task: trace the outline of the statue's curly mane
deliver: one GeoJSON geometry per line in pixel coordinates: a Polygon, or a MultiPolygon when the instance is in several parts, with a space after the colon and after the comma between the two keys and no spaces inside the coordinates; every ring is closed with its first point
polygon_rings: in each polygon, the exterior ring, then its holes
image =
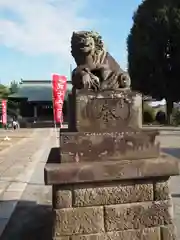
{"type": "Polygon", "coordinates": [[[84,88],[89,89],[96,91],[100,89],[115,89],[122,88],[130,86],[130,79],[128,75],[121,69],[119,65],[113,57],[106,51],[104,43],[101,37],[97,32],[91,31],[80,31],[78,32],[74,32],[71,39],[71,53],[77,65],[77,67],[73,70],[72,77],[72,82],[74,87],[78,89],[84,88]]]}
{"type": "Polygon", "coordinates": [[[105,47],[101,37],[98,33],[94,32],[91,32],[90,36],[89,37],[93,38],[94,42],[94,47],[95,45],[94,52],[94,57],[97,58],[100,54],[105,53],[106,53],[105,47]]]}
{"type": "MultiPolygon", "coordinates": [[[[71,43],[71,47],[72,51],[71,52],[73,57],[76,58],[75,54],[73,54],[74,50],[75,47],[76,49],[81,38],[86,39],[87,42],[91,48],[89,52],[92,56],[95,64],[103,62],[106,55],[106,50],[104,44],[100,35],[96,32],[92,31],[88,31],[84,32],[80,31],[81,32],[74,32],[72,36],[71,43]],[[93,43],[91,47],[90,45],[91,41],[92,42],[93,40],[93,43]]],[[[83,50],[81,53],[83,54],[83,50]]],[[[88,44],[85,46],[87,47],[88,44]]]]}

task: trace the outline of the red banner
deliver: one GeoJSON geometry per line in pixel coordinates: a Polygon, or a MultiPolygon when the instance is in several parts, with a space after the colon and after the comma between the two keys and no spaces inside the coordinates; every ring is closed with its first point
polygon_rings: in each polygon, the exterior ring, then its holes
{"type": "Polygon", "coordinates": [[[54,119],[56,123],[62,123],[63,121],[63,114],[62,112],[64,99],[66,91],[67,85],[67,80],[65,76],[61,76],[56,74],[53,74],[52,79],[52,85],[53,99],[54,115],[54,119]]]}
{"type": "Polygon", "coordinates": [[[7,101],[6,100],[2,100],[2,121],[3,125],[6,125],[7,123],[7,101]]]}

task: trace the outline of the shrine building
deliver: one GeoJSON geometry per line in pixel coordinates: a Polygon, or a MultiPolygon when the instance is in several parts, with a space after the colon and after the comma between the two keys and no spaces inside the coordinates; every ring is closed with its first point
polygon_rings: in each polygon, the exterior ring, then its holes
{"type": "MultiPolygon", "coordinates": [[[[53,112],[52,91],[52,81],[50,80],[21,80],[19,87],[18,92],[10,95],[8,98],[9,100],[17,102],[19,105],[19,114],[20,116],[28,121],[53,121],[53,112]]],[[[68,81],[67,84],[67,90],[65,96],[64,104],[63,107],[63,111],[64,119],[66,119],[67,115],[67,103],[68,95],[71,91],[72,89],[72,85],[70,81],[68,81]]]]}

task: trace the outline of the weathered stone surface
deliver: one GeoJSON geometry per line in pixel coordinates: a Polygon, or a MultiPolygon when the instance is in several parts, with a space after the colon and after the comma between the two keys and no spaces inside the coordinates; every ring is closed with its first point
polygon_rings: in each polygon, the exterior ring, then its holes
{"type": "Polygon", "coordinates": [[[60,144],[61,148],[60,150],[61,158],[61,162],[81,162],[104,161],[115,161],[123,159],[127,159],[129,160],[133,159],[154,158],[158,158],[160,151],[159,143],[155,144],[155,138],[159,132],[155,131],[147,131],[128,129],[123,130],[125,131],[119,132],[98,132],[61,132],[60,135],[60,144]]]}
{"type": "Polygon", "coordinates": [[[160,228],[156,227],[158,228],[153,228],[138,230],[131,230],[115,232],[101,233],[97,234],[85,235],[76,236],[72,236],[71,240],[141,240],[139,239],[148,240],[161,240],[160,237],[160,228]]]}
{"type": "Polygon", "coordinates": [[[172,222],[171,208],[172,206],[171,202],[167,201],[163,201],[159,202],[146,202],[142,203],[126,204],[117,205],[105,206],[105,225],[106,231],[122,230],[133,229],[145,228],[163,225],[171,224],[172,222]]]}
{"type": "Polygon", "coordinates": [[[86,207],[82,208],[69,208],[65,209],[57,210],[54,211],[55,216],[54,217],[54,237],[64,236],[76,234],[89,234],[103,232],[104,230],[103,209],[103,207],[90,207],[84,208],[86,207]]]}
{"type": "Polygon", "coordinates": [[[121,185],[117,183],[116,182],[116,186],[97,187],[91,188],[83,188],[75,189],[74,192],[74,201],[73,205],[77,207],[78,206],[90,206],[116,204],[126,203],[137,202],[149,201],[153,201],[153,185],[149,183],[145,184],[129,184],[125,185],[125,184],[121,185]]]}
{"type": "Polygon", "coordinates": [[[179,163],[177,159],[167,155],[163,155],[156,159],[141,159],[137,161],[133,160],[109,161],[99,162],[77,163],[51,164],[46,164],[45,169],[45,183],[49,185],[54,184],[64,184],[88,182],[108,181],[117,180],[139,179],[155,177],[167,177],[179,174],[179,163]]]}
{"type": "Polygon", "coordinates": [[[167,226],[162,226],[161,229],[161,240],[177,240],[176,229],[174,225],[169,225],[167,226]]]}
{"type": "Polygon", "coordinates": [[[53,208],[59,209],[62,208],[68,208],[72,207],[72,191],[70,190],[60,190],[60,189],[58,190],[55,186],[53,189],[53,208]]]}
{"type": "Polygon", "coordinates": [[[76,131],[76,104],[75,97],[76,99],[75,92],[72,88],[72,92],[68,94],[67,107],[68,123],[68,130],[71,131],[76,131]]]}
{"type": "Polygon", "coordinates": [[[169,185],[169,181],[168,180],[164,181],[156,182],[154,185],[154,197],[155,201],[163,200],[167,200],[170,199],[169,185]]]}
{"type": "Polygon", "coordinates": [[[124,90],[119,89],[115,91],[102,91],[98,92],[88,91],[83,89],[78,91],[76,95],[76,110],[77,130],[80,132],[105,131],[109,130],[114,132],[124,130],[128,126],[135,128],[140,128],[142,125],[142,100],[141,95],[128,89],[124,90]]]}

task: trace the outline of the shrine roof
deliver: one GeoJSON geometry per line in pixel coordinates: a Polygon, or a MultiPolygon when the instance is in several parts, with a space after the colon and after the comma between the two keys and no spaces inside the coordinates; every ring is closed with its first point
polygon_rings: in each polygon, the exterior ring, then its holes
{"type": "MultiPolygon", "coordinates": [[[[7,98],[14,99],[27,99],[27,101],[32,102],[47,102],[52,101],[52,84],[50,80],[40,80],[36,81],[32,80],[24,80],[19,84],[19,88],[17,93],[12,94],[7,98]]],[[[67,89],[65,97],[65,100],[67,100],[68,95],[71,91],[72,90],[72,86],[71,82],[68,81],[67,84],[67,89]]]]}

